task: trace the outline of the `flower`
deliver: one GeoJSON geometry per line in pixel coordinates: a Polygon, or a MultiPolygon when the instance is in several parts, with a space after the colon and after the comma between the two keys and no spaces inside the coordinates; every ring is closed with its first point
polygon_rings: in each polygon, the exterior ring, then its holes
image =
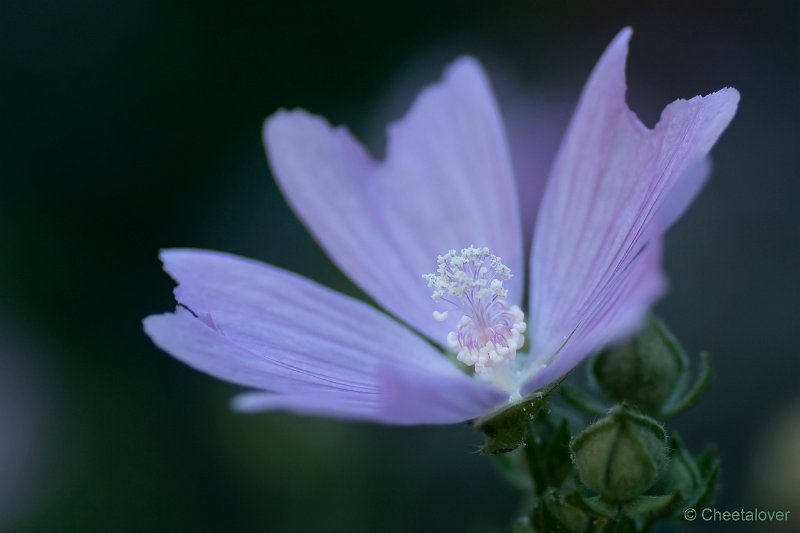
{"type": "Polygon", "coordinates": [[[290,205],[338,266],[399,321],[372,307],[276,267],[213,251],[179,249],[162,251],[165,269],[176,281],[177,311],[145,318],[145,331],[160,348],[203,372],[256,390],[235,397],[234,408],[246,412],[282,409],[302,413],[395,424],[444,424],[477,418],[557,380],[594,351],[637,330],[647,309],[666,289],[660,266],[663,233],[691,202],[708,174],[707,154],[735,113],[739,96],[732,88],[667,105],[654,129],[647,129],[625,105],[625,63],[631,30],[625,28],[608,47],[591,75],[553,165],[537,214],[529,273],[528,353],[522,353],[526,327],[521,307],[525,274],[520,213],[535,208],[539,198],[518,198],[506,138],[486,75],[474,59],[460,58],[448,68],[441,83],[423,90],[406,116],[389,128],[386,159],[377,162],[348,132],[302,110],[277,112],[265,122],[264,139],[273,173],[290,205]],[[458,352],[458,364],[442,356],[442,348],[458,352]],[[463,372],[471,364],[476,373],[463,372]]]}

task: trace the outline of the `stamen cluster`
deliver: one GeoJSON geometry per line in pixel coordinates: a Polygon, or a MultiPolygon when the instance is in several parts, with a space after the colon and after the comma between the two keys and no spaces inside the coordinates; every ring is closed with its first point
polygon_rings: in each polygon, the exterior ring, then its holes
{"type": "MultiPolygon", "coordinates": [[[[423,276],[433,290],[432,297],[436,303],[446,302],[463,313],[454,330],[447,335],[447,342],[450,347],[458,350],[456,358],[464,364],[475,367],[476,372],[480,373],[491,367],[514,359],[517,351],[523,346],[526,327],[523,313],[518,306],[508,306],[505,301],[507,292],[502,283],[511,278],[510,269],[502,263],[500,258],[490,253],[488,248],[471,246],[462,249],[460,255],[453,249],[437,258],[437,272],[423,276]]],[[[448,319],[449,311],[434,311],[433,315],[436,320],[443,321],[448,319]]]]}

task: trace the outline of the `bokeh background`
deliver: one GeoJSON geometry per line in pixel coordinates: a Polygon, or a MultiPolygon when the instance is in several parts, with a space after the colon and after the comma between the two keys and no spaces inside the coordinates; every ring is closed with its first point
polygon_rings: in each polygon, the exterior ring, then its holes
{"type": "MultiPolygon", "coordinates": [[[[230,251],[288,268],[352,294],[360,293],[328,260],[286,206],[270,176],[260,142],[261,121],[279,107],[301,106],[347,125],[380,154],[384,123],[398,118],[421,86],[438,78],[445,63],[466,52],[482,58],[492,76],[511,129],[525,130],[526,104],[538,109],[553,148],[590,69],[614,34],[626,24],[635,28],[629,63],[629,103],[649,125],[666,102],[732,85],[743,93],[739,114],[714,151],[715,173],[702,196],[668,236],[666,265],[673,288],[657,309],[691,352],[709,349],[716,364],[713,386],[699,404],[672,423],[694,450],[716,441],[724,461],[718,508],[792,509],[795,532],[800,526],[800,403],[798,346],[800,139],[798,8],[793,0],[771,2],[678,0],[671,2],[408,1],[394,5],[372,2],[178,2],[162,0],[7,0],[0,8],[0,117],[0,531],[503,531],[519,498],[474,451],[481,440],[469,427],[395,428],[275,414],[242,417],[227,410],[236,388],[197,373],[158,351],[142,333],[141,318],[173,308],[172,285],[155,256],[161,247],[190,246],[230,251]]],[[[752,531],[755,525],[697,524],[693,530],[752,531]]],[[[518,158],[527,144],[514,139],[518,158]]]]}

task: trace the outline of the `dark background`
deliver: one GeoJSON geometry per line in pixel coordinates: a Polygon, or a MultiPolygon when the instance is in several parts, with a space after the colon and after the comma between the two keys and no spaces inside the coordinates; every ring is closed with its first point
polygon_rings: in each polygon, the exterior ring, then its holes
{"type": "Polygon", "coordinates": [[[181,245],[225,250],[274,263],[353,294],[355,288],[337,272],[288,209],[270,177],[260,142],[261,121],[279,107],[300,106],[327,116],[380,146],[377,122],[398,118],[422,84],[436,80],[445,64],[465,51],[484,59],[490,73],[570,109],[596,59],[621,26],[634,26],[629,68],[631,106],[651,126],[666,102],[732,85],[743,94],[739,114],[714,151],[715,173],[703,195],[669,234],[666,262],[673,289],[657,308],[691,353],[705,348],[715,356],[715,383],[699,405],[672,423],[694,450],[718,442],[724,463],[718,508],[793,509],[795,527],[800,517],[798,498],[772,486],[779,473],[798,471],[800,443],[783,442],[800,425],[798,375],[798,156],[798,10],[794,1],[554,2],[407,1],[393,6],[370,2],[321,2],[11,1],[0,7],[0,321],[0,436],[11,454],[0,466],[0,531],[501,531],[513,514],[519,498],[474,451],[481,439],[467,427],[393,428],[275,414],[243,416],[230,413],[226,403],[237,389],[190,370],[156,349],[142,333],[142,317],[173,308],[170,279],[159,270],[158,248],[181,245]]]}

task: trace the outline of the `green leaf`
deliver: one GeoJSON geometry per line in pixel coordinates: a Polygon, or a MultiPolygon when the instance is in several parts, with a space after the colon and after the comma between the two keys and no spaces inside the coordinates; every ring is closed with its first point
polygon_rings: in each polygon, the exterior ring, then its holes
{"type": "Polygon", "coordinates": [[[495,454],[490,456],[491,462],[497,471],[513,486],[523,491],[528,491],[532,490],[532,482],[527,470],[527,462],[524,456],[520,452],[520,450],[516,450],[510,453],[500,454],[495,454]]]}

